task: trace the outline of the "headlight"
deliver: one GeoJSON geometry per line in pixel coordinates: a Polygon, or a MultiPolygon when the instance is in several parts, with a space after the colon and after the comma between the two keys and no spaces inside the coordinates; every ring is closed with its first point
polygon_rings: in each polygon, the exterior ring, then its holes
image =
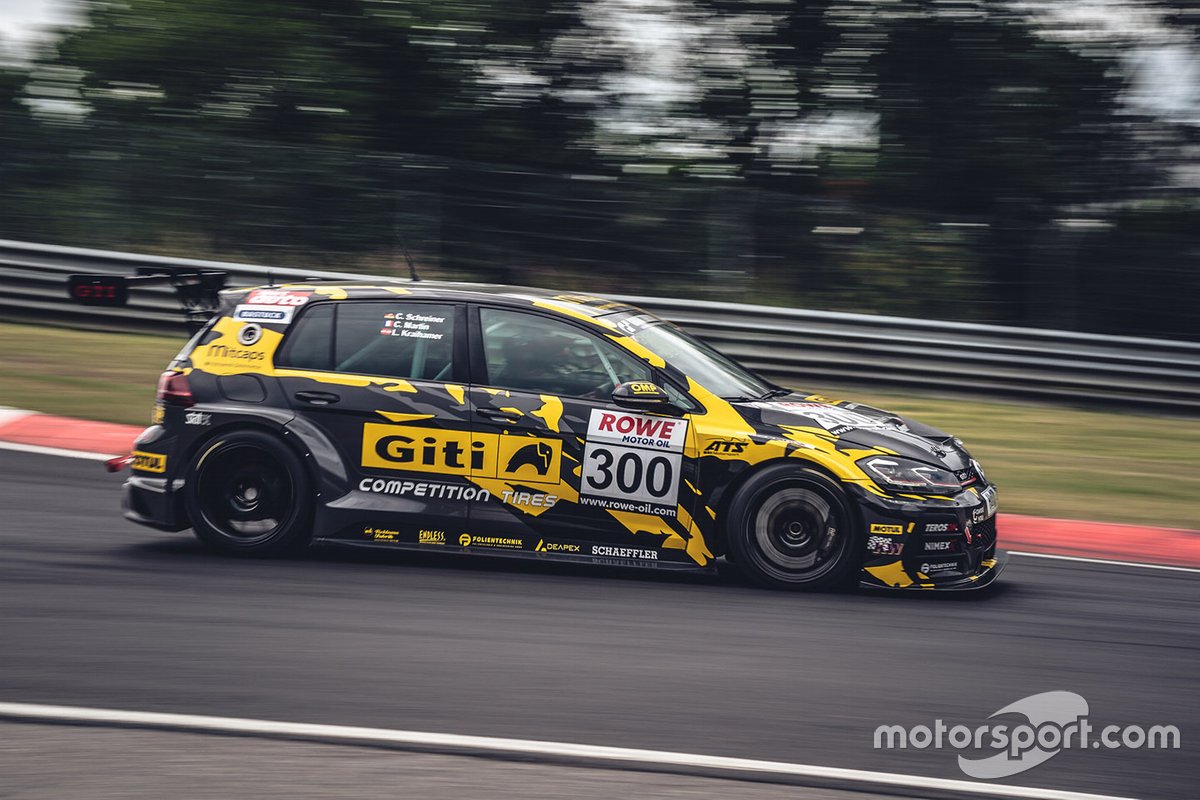
{"type": "Polygon", "coordinates": [[[947,494],[960,492],[963,487],[953,472],[906,458],[874,456],[858,462],[865,472],[883,486],[896,491],[926,494],[947,494]]]}
{"type": "Polygon", "coordinates": [[[976,460],[972,458],[971,463],[977,475],[981,481],[986,482],[986,476],[984,471],[980,463],[976,460]]]}

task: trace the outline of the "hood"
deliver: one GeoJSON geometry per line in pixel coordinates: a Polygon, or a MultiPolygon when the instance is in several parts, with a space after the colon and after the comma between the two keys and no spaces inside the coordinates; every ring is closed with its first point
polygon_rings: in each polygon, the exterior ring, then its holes
{"type": "Polygon", "coordinates": [[[842,443],[864,448],[883,447],[901,456],[944,467],[957,472],[970,468],[970,456],[959,441],[950,434],[903,416],[858,403],[841,401],[832,402],[811,400],[796,394],[777,399],[738,402],[733,404],[746,420],[762,434],[777,435],[782,427],[807,427],[821,429],[842,443]]]}

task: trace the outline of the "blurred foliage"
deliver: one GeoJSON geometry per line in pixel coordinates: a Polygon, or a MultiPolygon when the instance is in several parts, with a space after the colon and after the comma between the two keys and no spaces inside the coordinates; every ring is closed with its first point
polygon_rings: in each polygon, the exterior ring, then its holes
{"type": "Polygon", "coordinates": [[[237,260],[401,273],[408,248],[427,274],[614,292],[672,294],[834,309],[1200,338],[1200,318],[1188,308],[1197,296],[1199,209],[1179,171],[1196,152],[1195,123],[1146,113],[1129,102],[1130,55],[1140,42],[1194,42],[1196,18],[1167,4],[1156,6],[1152,35],[1083,28],[1052,4],[949,0],[571,0],[417,2],[413,0],[123,0],[79,0],[80,25],[64,29],[28,63],[0,66],[0,237],[237,260]]]}

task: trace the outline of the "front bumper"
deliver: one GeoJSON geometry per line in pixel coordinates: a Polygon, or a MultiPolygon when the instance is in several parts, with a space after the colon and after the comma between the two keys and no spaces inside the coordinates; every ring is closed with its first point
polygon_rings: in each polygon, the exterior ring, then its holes
{"type": "Polygon", "coordinates": [[[865,528],[863,564],[859,585],[868,588],[907,589],[970,590],[990,585],[1005,567],[1006,557],[997,550],[996,491],[994,486],[982,484],[952,497],[881,496],[862,490],[856,491],[865,528]]]}

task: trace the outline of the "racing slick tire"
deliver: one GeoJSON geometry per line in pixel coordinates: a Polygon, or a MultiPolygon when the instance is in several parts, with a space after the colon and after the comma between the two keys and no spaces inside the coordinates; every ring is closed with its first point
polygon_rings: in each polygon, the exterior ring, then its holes
{"type": "Polygon", "coordinates": [[[732,499],[726,518],[727,545],[733,565],[752,582],[768,588],[795,590],[825,590],[845,587],[857,573],[861,560],[856,518],[844,492],[837,482],[818,470],[789,464],[780,464],[767,467],[751,476],[732,499]]]}
{"type": "Polygon", "coordinates": [[[311,483],[301,459],[284,443],[269,433],[252,430],[238,430],[216,436],[200,449],[187,470],[184,493],[185,506],[195,534],[208,547],[224,555],[266,557],[288,555],[303,549],[311,539],[312,514],[311,483]]]}

